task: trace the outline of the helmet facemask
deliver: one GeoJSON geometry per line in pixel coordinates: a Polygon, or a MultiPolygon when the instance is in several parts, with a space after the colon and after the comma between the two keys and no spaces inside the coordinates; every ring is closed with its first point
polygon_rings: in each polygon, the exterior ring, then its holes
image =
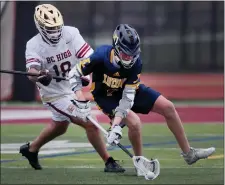
{"type": "Polygon", "coordinates": [[[135,63],[139,56],[139,53],[135,55],[131,55],[127,54],[123,51],[121,50],[119,46],[117,46],[115,47],[115,51],[114,53],[116,62],[121,65],[125,68],[128,69],[132,67],[135,63]]]}
{"type": "Polygon", "coordinates": [[[49,44],[53,46],[58,44],[62,36],[62,33],[63,25],[59,26],[51,27],[44,26],[40,24],[36,23],[36,26],[38,30],[42,36],[45,41],[49,44]]]}

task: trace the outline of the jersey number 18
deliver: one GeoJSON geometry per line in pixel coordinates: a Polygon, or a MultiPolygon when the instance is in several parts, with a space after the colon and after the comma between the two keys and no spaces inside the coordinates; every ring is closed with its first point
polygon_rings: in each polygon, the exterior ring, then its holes
{"type": "MultiPolygon", "coordinates": [[[[71,63],[68,61],[65,62],[61,63],[60,66],[59,66],[62,72],[62,77],[65,77],[67,72],[68,74],[71,69],[71,63]]],[[[60,76],[60,73],[57,65],[54,65],[53,68],[55,70],[56,76],[60,76]]],[[[60,79],[56,79],[56,82],[60,82],[62,80],[60,79]]]]}

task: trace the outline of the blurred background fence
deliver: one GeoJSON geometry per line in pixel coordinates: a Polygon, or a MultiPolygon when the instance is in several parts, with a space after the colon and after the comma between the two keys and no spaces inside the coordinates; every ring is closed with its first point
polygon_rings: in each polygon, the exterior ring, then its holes
{"type": "Polygon", "coordinates": [[[175,72],[212,71],[222,71],[224,63],[224,11],[223,2],[190,2],[184,1],[176,2],[160,1],[148,2],[150,1],[130,2],[115,2],[117,1],[103,2],[70,2],[69,3],[59,2],[54,3],[64,14],[65,24],[77,26],[83,35],[94,46],[107,43],[111,43],[112,34],[117,24],[122,23],[127,23],[133,25],[137,30],[140,35],[142,43],[142,56],[146,72],[155,71],[175,72]]]}
{"type": "MultiPolygon", "coordinates": [[[[110,1],[104,2],[100,1],[58,2],[35,1],[37,2],[6,2],[1,10],[1,66],[5,68],[12,68],[16,70],[25,70],[25,60],[24,55],[26,42],[37,33],[33,20],[34,7],[38,4],[43,3],[50,3],[56,6],[63,14],[65,25],[69,25],[77,27],[80,31],[83,37],[95,48],[102,44],[111,44],[112,34],[117,24],[122,23],[126,23],[130,24],[136,28],[141,38],[142,45],[143,73],[144,71],[143,81],[161,91],[171,98],[183,98],[188,97],[181,92],[188,94],[197,92],[198,96],[194,96],[189,98],[204,98],[218,99],[223,98],[224,45],[224,1],[192,1],[175,1],[171,2],[165,1],[142,1],[138,2],[116,1],[110,1]],[[163,73],[170,73],[170,76],[159,76],[163,73]],[[164,81],[160,87],[154,86],[158,83],[164,81]],[[174,96],[178,91],[181,93],[180,96],[174,96]],[[177,90],[174,85],[177,80],[176,86],[181,87],[177,90]],[[199,90],[190,89],[191,85],[199,90]],[[163,89],[166,85],[170,92],[163,89]],[[209,90],[202,87],[203,83],[209,90]],[[149,76],[149,74],[156,74],[156,76],[149,76]],[[200,74],[206,75],[199,78],[200,74]],[[183,77],[185,81],[178,81],[182,79],[183,77]],[[208,92],[208,96],[203,95],[208,92]],[[185,73],[185,75],[176,75],[185,73]]],[[[33,84],[24,77],[17,76],[10,80],[10,75],[1,75],[1,100],[11,100],[32,101],[36,99],[36,90],[33,84]],[[28,93],[24,95],[25,89],[28,93]]]]}

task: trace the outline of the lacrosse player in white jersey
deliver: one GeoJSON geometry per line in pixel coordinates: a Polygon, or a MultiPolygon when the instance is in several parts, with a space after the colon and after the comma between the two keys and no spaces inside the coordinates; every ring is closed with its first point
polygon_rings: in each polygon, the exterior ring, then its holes
{"type": "Polygon", "coordinates": [[[25,55],[26,57],[26,67],[28,72],[37,73],[39,77],[29,77],[38,87],[43,104],[52,112],[52,121],[40,134],[32,143],[28,143],[20,147],[20,153],[27,158],[32,167],[37,170],[42,169],[38,159],[38,152],[42,146],[55,138],[65,133],[70,122],[72,122],[84,128],[90,142],[101,157],[105,163],[105,172],[123,172],[125,171],[108,153],[104,142],[98,129],[85,118],[90,114],[90,110],[89,102],[85,100],[81,90],[82,84],[87,86],[88,76],[84,79],[76,79],[75,81],[57,80],[53,79],[52,76],[57,76],[66,77],[71,69],[74,67],[79,60],[89,57],[93,52],[93,50],[80,34],[77,28],[64,25],[62,16],[59,10],[55,7],[49,4],[43,4],[35,7],[34,21],[39,33],[32,38],[27,42],[25,55]],[[76,84],[78,80],[80,83],[76,84]]]}

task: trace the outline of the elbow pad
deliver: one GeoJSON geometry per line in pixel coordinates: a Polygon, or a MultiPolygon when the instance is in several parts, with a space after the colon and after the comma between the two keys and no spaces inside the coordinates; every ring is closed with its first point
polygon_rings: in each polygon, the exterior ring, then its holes
{"type": "Polygon", "coordinates": [[[119,106],[116,108],[115,113],[116,111],[115,116],[118,116],[124,118],[126,117],[132,107],[133,107],[135,95],[136,93],[135,89],[126,87],[123,92],[123,94],[122,98],[119,103],[119,106]]]}

